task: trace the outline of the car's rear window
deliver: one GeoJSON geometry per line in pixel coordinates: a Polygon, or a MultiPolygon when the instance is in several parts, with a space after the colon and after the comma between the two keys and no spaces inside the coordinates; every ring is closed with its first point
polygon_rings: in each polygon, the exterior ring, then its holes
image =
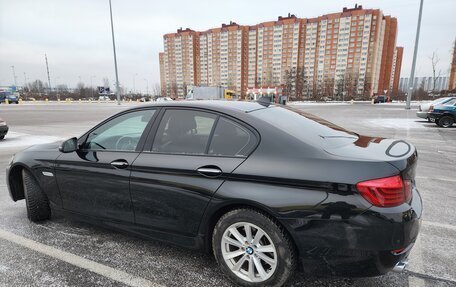
{"type": "Polygon", "coordinates": [[[251,115],[268,123],[280,129],[290,135],[304,142],[315,145],[324,145],[324,147],[330,147],[328,146],[352,143],[358,139],[358,135],[323,119],[313,115],[297,109],[289,107],[284,107],[274,106],[264,109],[262,109],[251,112],[251,115]],[[326,140],[328,139],[339,139],[336,141],[326,140]]]}

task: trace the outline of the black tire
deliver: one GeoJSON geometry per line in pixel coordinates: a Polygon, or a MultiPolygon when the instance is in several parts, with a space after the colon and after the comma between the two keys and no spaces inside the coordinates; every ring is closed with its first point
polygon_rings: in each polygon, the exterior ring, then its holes
{"type": "Polygon", "coordinates": [[[5,135],[1,136],[0,135],[0,140],[3,140],[5,137],[5,135]]]}
{"type": "MultiPolygon", "coordinates": [[[[286,232],[282,226],[281,226],[268,216],[253,209],[243,208],[231,211],[222,216],[215,226],[212,238],[212,243],[213,253],[223,273],[234,283],[241,286],[283,286],[292,279],[296,269],[297,261],[295,247],[291,240],[290,236],[286,232]],[[258,282],[253,282],[245,280],[234,273],[224,260],[222,249],[222,239],[226,230],[237,223],[249,223],[262,229],[271,240],[276,249],[276,266],[274,271],[268,270],[273,273],[268,279],[258,282]]],[[[250,255],[246,255],[250,261],[250,256],[260,258],[256,254],[250,255]]],[[[259,272],[256,266],[251,270],[259,272]]],[[[248,267],[249,262],[245,261],[248,267]]],[[[248,249],[241,249],[247,251],[248,249]]]]}
{"type": "Polygon", "coordinates": [[[48,199],[45,193],[41,189],[36,180],[30,172],[24,169],[22,172],[23,183],[24,189],[24,194],[26,202],[27,216],[31,222],[35,222],[42,221],[51,218],[51,211],[48,199]]]}
{"type": "Polygon", "coordinates": [[[448,128],[452,126],[454,122],[454,118],[452,116],[446,115],[444,116],[443,116],[439,119],[438,124],[439,126],[444,128],[448,128]]]}

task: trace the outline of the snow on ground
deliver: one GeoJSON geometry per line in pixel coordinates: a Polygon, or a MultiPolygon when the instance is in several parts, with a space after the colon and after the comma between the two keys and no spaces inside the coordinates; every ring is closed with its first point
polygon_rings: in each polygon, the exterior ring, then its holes
{"type": "Polygon", "coordinates": [[[23,133],[13,132],[9,132],[6,136],[4,140],[0,140],[0,150],[3,149],[15,147],[25,147],[37,144],[41,144],[64,140],[63,138],[52,136],[48,136],[32,135],[23,133]]]}
{"type": "Polygon", "coordinates": [[[418,121],[415,119],[408,119],[388,118],[385,118],[381,119],[368,119],[364,121],[370,126],[374,126],[386,128],[399,129],[422,129],[427,127],[423,124],[423,122],[418,121]]]}

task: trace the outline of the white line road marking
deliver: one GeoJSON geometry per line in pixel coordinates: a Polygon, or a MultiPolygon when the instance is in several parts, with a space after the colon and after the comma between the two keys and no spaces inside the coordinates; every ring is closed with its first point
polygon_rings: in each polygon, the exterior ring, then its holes
{"type": "Polygon", "coordinates": [[[437,177],[418,176],[415,177],[418,179],[435,180],[446,181],[451,182],[455,182],[456,184],[456,179],[447,178],[437,177]]]}
{"type": "Polygon", "coordinates": [[[0,239],[3,239],[48,256],[65,262],[83,269],[96,273],[105,277],[124,284],[135,287],[162,287],[162,285],[154,283],[146,279],[139,277],[130,274],[96,262],[55,248],[23,237],[4,230],[0,229],[0,239]]]}
{"type": "MultiPolygon", "coordinates": [[[[414,245],[409,258],[410,260],[410,270],[416,273],[423,274],[424,274],[424,268],[422,254],[421,240],[421,236],[418,236],[418,237],[414,245]]],[[[409,276],[408,281],[409,279],[409,287],[423,287],[425,286],[425,282],[422,278],[412,277],[414,276],[409,276]]]]}
{"type": "Polygon", "coordinates": [[[410,276],[409,277],[408,281],[409,283],[408,287],[425,287],[425,280],[421,278],[410,276]]]}
{"type": "Polygon", "coordinates": [[[422,224],[425,225],[433,227],[437,227],[445,229],[450,229],[448,230],[456,231],[456,226],[448,224],[441,223],[429,221],[424,221],[423,219],[422,224]]]}

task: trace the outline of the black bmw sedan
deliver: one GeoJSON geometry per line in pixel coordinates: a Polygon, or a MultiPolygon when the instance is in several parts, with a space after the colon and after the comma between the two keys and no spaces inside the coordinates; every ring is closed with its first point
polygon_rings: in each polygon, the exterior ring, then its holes
{"type": "Polygon", "coordinates": [[[419,233],[422,203],[414,181],[418,153],[414,146],[404,141],[358,135],[307,113],[287,107],[250,102],[197,101],[193,102],[163,102],[130,109],[108,118],[80,137],[57,143],[33,146],[15,155],[7,169],[7,181],[11,198],[15,201],[25,199],[28,217],[32,221],[46,220],[59,213],[144,237],[194,249],[202,249],[213,253],[224,274],[236,284],[246,286],[283,286],[297,270],[355,276],[377,276],[405,266],[407,257],[419,233]]]}

